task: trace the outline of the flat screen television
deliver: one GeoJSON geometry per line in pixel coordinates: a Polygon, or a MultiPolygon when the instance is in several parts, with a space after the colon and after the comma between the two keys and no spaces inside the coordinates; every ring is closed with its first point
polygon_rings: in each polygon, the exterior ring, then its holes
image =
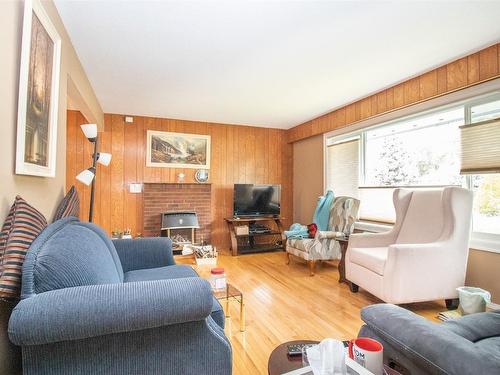
{"type": "Polygon", "coordinates": [[[234,205],[233,214],[235,217],[242,216],[280,216],[281,185],[257,184],[234,184],[234,205]]]}

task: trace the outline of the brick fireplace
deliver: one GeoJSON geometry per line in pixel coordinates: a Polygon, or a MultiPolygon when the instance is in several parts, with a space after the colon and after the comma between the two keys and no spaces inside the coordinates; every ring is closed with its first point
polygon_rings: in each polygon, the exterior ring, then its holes
{"type": "Polygon", "coordinates": [[[196,233],[197,241],[200,241],[202,235],[206,242],[210,243],[211,225],[211,184],[185,183],[145,183],[144,186],[144,236],[160,236],[161,220],[161,213],[169,211],[196,211],[200,228],[196,233]]]}

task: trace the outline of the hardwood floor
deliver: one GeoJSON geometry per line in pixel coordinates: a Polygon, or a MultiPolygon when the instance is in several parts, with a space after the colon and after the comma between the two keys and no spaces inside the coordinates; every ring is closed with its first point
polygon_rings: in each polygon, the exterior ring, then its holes
{"type": "MultiPolygon", "coordinates": [[[[218,267],[224,267],[229,281],[244,293],[246,309],[246,332],[239,332],[239,306],[237,302],[230,303],[230,318],[226,318],[226,335],[230,338],[233,349],[233,375],[252,374],[267,374],[267,361],[272,350],[282,342],[297,339],[321,340],[328,337],[342,339],[349,339],[356,336],[362,322],[360,318],[360,308],[381,301],[360,289],[359,293],[354,294],[349,291],[348,285],[338,283],[338,271],[336,265],[318,264],[316,275],[310,278],[307,265],[294,259],[287,265],[284,251],[271,253],[238,256],[220,255],[218,263],[218,267]]],[[[444,301],[405,306],[415,312],[434,320],[438,312],[445,310],[444,301]]],[[[210,266],[195,267],[202,277],[208,277],[210,266]]]]}

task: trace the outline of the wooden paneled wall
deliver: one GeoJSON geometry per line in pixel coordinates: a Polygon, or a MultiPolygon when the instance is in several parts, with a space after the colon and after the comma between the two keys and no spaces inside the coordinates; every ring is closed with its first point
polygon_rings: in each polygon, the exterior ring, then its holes
{"type": "Polygon", "coordinates": [[[350,125],[354,123],[427,100],[493,79],[500,77],[500,43],[455,61],[377,93],[292,128],[287,131],[288,141],[293,142],[350,125]]]}
{"type": "MultiPolygon", "coordinates": [[[[223,218],[232,215],[233,192],[233,183],[270,183],[282,185],[282,214],[286,219],[285,225],[289,225],[292,215],[292,146],[287,142],[286,131],[277,129],[242,126],[135,116],[133,125],[125,123],[123,114],[105,114],[105,130],[100,135],[100,151],[112,153],[112,161],[109,167],[98,166],[96,183],[95,222],[109,233],[114,229],[131,228],[133,234],[143,231],[143,195],[129,193],[129,184],[135,182],[146,183],[176,182],[178,173],[182,172],[186,174],[185,182],[194,182],[194,169],[164,168],[153,168],[145,166],[146,134],[147,129],[184,133],[206,134],[211,136],[211,156],[210,181],[212,185],[212,241],[215,245],[229,249],[229,236],[223,218]]],[[[90,166],[92,148],[79,129],[79,125],[86,122],[82,115],[76,111],[68,111],[67,148],[67,188],[74,184],[79,191],[81,202],[81,219],[87,219],[90,189],[77,181],[74,177],[82,170],[90,166]]]]}

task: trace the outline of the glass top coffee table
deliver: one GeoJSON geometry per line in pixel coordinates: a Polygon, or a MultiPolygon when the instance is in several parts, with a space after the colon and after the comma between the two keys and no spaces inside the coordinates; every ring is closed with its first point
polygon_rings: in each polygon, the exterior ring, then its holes
{"type": "Polygon", "coordinates": [[[230,318],[230,307],[229,302],[232,300],[238,302],[240,306],[240,331],[243,332],[245,331],[245,308],[243,295],[241,291],[228,282],[226,288],[224,289],[213,290],[213,294],[216,299],[220,301],[224,300],[225,304],[225,316],[230,318]]]}

